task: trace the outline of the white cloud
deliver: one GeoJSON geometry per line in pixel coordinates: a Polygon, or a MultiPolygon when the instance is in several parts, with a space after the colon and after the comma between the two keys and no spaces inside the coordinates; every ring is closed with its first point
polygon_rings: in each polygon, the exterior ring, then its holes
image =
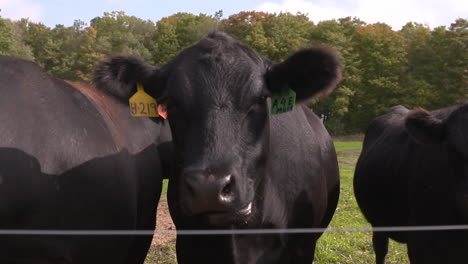
{"type": "Polygon", "coordinates": [[[13,20],[18,20],[22,18],[29,18],[31,21],[38,22],[41,20],[43,12],[43,8],[41,4],[30,0],[0,0],[0,10],[1,8],[0,16],[4,18],[9,18],[13,20]]]}
{"type": "Polygon", "coordinates": [[[312,3],[311,1],[301,0],[285,0],[282,4],[278,4],[269,2],[263,4],[256,8],[256,10],[263,11],[280,13],[278,12],[289,12],[294,14],[300,12],[308,15],[309,18],[315,22],[323,20],[336,19],[348,16],[345,10],[338,7],[335,2],[329,1],[317,1],[317,3],[312,3]]]}
{"type": "Polygon", "coordinates": [[[381,22],[386,23],[393,27],[395,30],[399,30],[402,26],[411,21],[426,24],[430,26],[436,26],[437,21],[436,14],[429,9],[425,7],[430,5],[431,0],[415,1],[401,0],[383,1],[361,0],[357,0],[356,16],[369,23],[381,22]]]}
{"type": "Polygon", "coordinates": [[[285,11],[293,13],[299,12],[306,13],[312,21],[317,22],[324,20],[335,19],[349,16],[356,17],[368,23],[382,22],[392,26],[394,30],[398,30],[405,24],[411,21],[426,24],[433,28],[442,25],[448,25],[459,17],[466,18],[468,14],[468,1],[464,0],[447,0],[443,1],[437,0],[393,0],[389,1],[373,0],[337,0],[333,1],[315,0],[285,0],[280,4],[267,2],[257,7],[255,10],[271,12],[277,12],[285,11]]]}

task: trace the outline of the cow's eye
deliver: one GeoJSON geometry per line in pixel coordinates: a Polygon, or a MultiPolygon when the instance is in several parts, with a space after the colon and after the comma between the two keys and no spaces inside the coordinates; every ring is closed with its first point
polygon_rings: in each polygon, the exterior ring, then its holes
{"type": "Polygon", "coordinates": [[[262,97],[258,97],[256,101],[256,104],[259,105],[265,105],[267,101],[267,96],[260,96],[262,97]]]}
{"type": "Polygon", "coordinates": [[[267,96],[263,96],[256,98],[251,106],[249,110],[249,114],[255,112],[257,112],[263,109],[267,102],[267,96]]]}

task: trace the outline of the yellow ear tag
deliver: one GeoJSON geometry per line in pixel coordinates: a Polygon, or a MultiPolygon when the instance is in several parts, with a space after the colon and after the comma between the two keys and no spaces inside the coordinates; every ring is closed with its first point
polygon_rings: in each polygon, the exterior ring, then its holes
{"type": "Polygon", "coordinates": [[[135,117],[159,117],[158,110],[158,105],[156,99],[152,97],[144,91],[144,89],[141,83],[137,83],[137,92],[129,99],[130,111],[131,115],[135,117]]]}

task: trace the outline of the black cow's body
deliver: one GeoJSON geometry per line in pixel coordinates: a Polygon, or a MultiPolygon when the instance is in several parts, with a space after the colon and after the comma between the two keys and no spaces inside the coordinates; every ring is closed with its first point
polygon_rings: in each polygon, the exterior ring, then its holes
{"type": "MultiPolygon", "coordinates": [[[[110,58],[96,82],[115,87],[115,81],[121,85],[121,89],[113,92],[125,99],[133,92],[127,88],[137,81],[143,82],[150,91],[167,105],[168,116],[174,140],[175,166],[174,177],[170,179],[168,197],[171,215],[178,229],[253,229],[326,227],[331,219],[337,204],[339,192],[339,177],[335,151],[330,137],[319,119],[305,106],[297,105],[293,111],[273,116],[270,112],[272,94],[279,94],[291,87],[296,93],[299,101],[331,91],[340,77],[340,66],[335,54],[327,49],[319,48],[300,51],[282,63],[272,63],[248,47],[220,32],[213,32],[207,38],[188,48],[161,69],[156,69],[146,64],[136,63],[135,58],[120,56],[110,58]]],[[[313,261],[315,245],[320,234],[236,235],[177,236],[177,263],[309,263],[313,261]]]]}
{"type": "MultiPolygon", "coordinates": [[[[270,133],[269,151],[263,178],[256,183],[252,214],[245,218],[245,223],[218,226],[209,224],[201,217],[188,216],[180,210],[179,199],[178,181],[170,181],[169,196],[171,214],[178,229],[201,229],[224,228],[232,229],[309,228],[326,227],[331,219],[337,204],[339,189],[338,171],[335,150],[332,142],[321,122],[307,107],[298,105],[293,112],[272,116],[269,123],[270,133]]],[[[322,234],[270,235],[252,234],[254,235],[198,236],[177,236],[178,263],[312,263],[316,241],[322,234]]]]}
{"type": "MultiPolygon", "coordinates": [[[[354,181],[355,195],[361,209],[368,221],[374,226],[419,226],[464,225],[468,224],[468,104],[429,112],[421,110],[410,111],[401,106],[396,106],[389,112],[372,121],[366,133],[363,150],[357,164],[354,181]]],[[[408,253],[412,264],[443,263],[460,264],[468,262],[468,231],[464,230],[457,231],[419,232],[374,232],[373,240],[377,263],[384,263],[389,238],[408,244],[408,253]]]]}
{"type": "MultiPolygon", "coordinates": [[[[33,63],[0,55],[0,229],[71,230],[154,229],[156,208],[161,190],[162,168],[157,147],[165,138],[170,139],[170,133],[163,124],[130,117],[128,108],[111,97],[93,88],[76,84],[72,85],[51,77],[33,63]]],[[[143,263],[153,236],[58,236],[0,235],[0,263],[84,263],[143,263]]]]}

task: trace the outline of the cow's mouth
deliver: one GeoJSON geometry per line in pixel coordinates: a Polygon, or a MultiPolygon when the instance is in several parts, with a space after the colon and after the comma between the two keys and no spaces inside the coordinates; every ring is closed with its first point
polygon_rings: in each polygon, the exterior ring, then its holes
{"type": "Polygon", "coordinates": [[[237,214],[240,215],[247,216],[251,214],[252,212],[252,202],[250,202],[246,207],[240,210],[239,210],[237,214]]]}
{"type": "Polygon", "coordinates": [[[206,219],[210,225],[219,226],[225,226],[235,224],[245,224],[248,218],[252,213],[253,205],[251,201],[250,203],[238,210],[234,211],[221,212],[217,212],[205,213],[204,215],[206,219]]]}

